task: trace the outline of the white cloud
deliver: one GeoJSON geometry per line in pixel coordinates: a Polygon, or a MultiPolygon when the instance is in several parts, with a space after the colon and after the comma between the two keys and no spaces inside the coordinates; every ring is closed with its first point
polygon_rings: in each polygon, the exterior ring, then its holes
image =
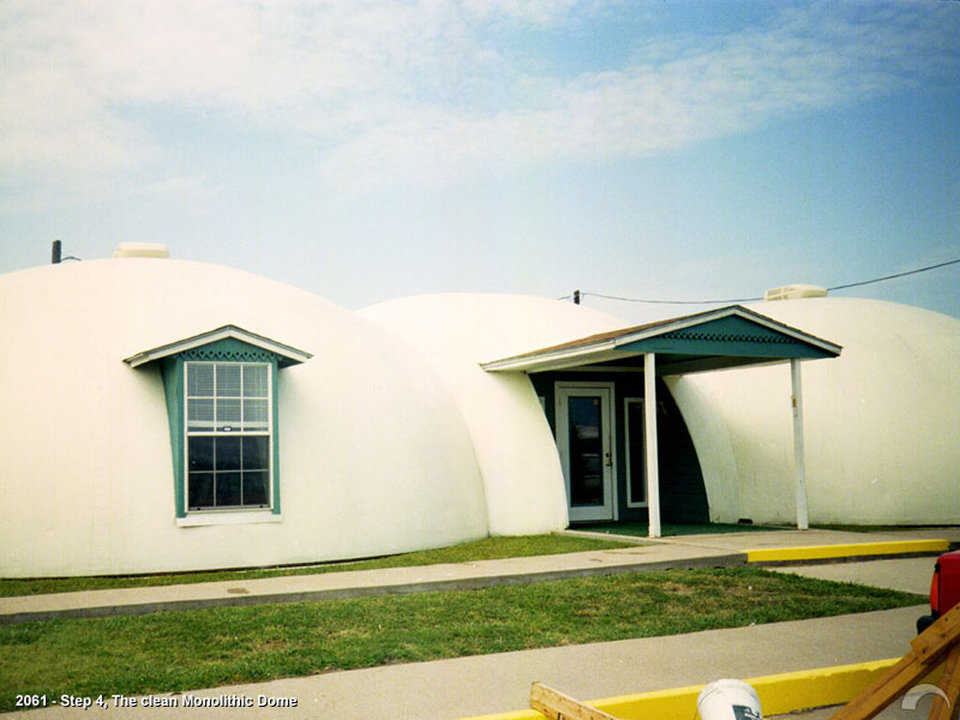
{"type": "Polygon", "coordinates": [[[595,4],[583,2],[579,0],[464,0],[463,5],[475,18],[482,20],[491,20],[500,17],[505,17],[513,20],[542,26],[554,24],[561,21],[575,8],[579,5],[583,11],[587,11],[587,6],[595,4]]]}
{"type": "Polygon", "coordinates": [[[401,114],[342,145],[331,156],[331,170],[336,177],[351,176],[365,182],[394,182],[397,175],[433,180],[454,178],[480,167],[502,168],[558,159],[590,161],[643,156],[728,134],[748,131],[777,117],[854,103],[901,88],[926,72],[917,57],[941,61],[938,72],[945,72],[944,60],[957,69],[957,57],[948,48],[949,23],[938,28],[935,20],[907,12],[897,17],[866,18],[857,23],[826,13],[787,12],[774,27],[740,33],[681,52],[679,58],[656,62],[649,56],[616,72],[588,73],[564,82],[554,78],[526,79],[532,100],[529,107],[486,115],[473,115],[440,106],[401,114]]]}
{"type": "Polygon", "coordinates": [[[693,36],[638,38],[634,60],[615,70],[572,77],[534,75],[505,61],[490,33],[505,22],[532,34],[596,10],[573,2],[518,2],[514,0],[332,3],[285,0],[263,4],[216,0],[204,2],[44,2],[7,0],[0,38],[0,174],[105,172],[159,161],[165,150],[148,128],[121,111],[135,108],[135,116],[162,116],[167,108],[202,108],[222,121],[314,140],[327,177],[355,185],[446,179],[484,168],[500,171],[555,159],[594,160],[650,154],[730,133],[744,132],[778,117],[856,102],[932,76],[957,75],[958,63],[952,44],[960,14],[926,5],[854,6],[823,5],[784,11],[773,24],[710,39],[693,36]]]}

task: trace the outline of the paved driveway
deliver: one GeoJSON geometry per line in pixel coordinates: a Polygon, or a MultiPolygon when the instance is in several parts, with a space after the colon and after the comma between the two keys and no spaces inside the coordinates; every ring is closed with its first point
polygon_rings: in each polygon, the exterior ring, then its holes
{"type": "Polygon", "coordinates": [[[848,582],[917,593],[925,596],[929,595],[931,578],[936,558],[930,557],[875,560],[814,565],[778,566],[767,568],[776,571],[835,581],[848,582]]]}

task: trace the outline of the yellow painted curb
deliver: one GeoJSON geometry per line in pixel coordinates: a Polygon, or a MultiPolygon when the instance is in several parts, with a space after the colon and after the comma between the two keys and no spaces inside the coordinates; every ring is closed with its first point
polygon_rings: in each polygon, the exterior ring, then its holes
{"type": "MultiPolygon", "coordinates": [[[[805,709],[847,703],[901,659],[894,658],[885,660],[807,670],[745,679],[757,691],[764,716],[783,714],[805,709]]],[[[697,696],[704,685],[698,685],[584,702],[590,705],[623,720],[690,720],[695,717],[697,696]]],[[[543,720],[544,716],[538,712],[530,709],[468,718],[462,720],[543,720]]],[[[568,692],[563,688],[556,688],[562,692],[568,692]]]]}
{"type": "Polygon", "coordinates": [[[877,555],[889,555],[930,552],[946,552],[949,548],[949,542],[944,539],[931,539],[929,540],[910,540],[790,547],[753,549],[745,550],[748,562],[763,562],[796,561],[877,555]]]}

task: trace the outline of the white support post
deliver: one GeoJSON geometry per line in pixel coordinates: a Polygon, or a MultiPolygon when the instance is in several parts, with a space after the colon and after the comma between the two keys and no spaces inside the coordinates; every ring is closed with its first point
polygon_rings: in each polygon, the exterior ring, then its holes
{"type": "Polygon", "coordinates": [[[644,388],[645,392],[644,405],[647,492],[649,520],[649,537],[656,538],[661,536],[658,462],[656,376],[655,353],[645,353],[644,358],[644,388]]]}
{"type": "Polygon", "coordinates": [[[791,373],[794,453],[795,488],[797,528],[801,530],[808,530],[808,513],[805,474],[802,391],[801,378],[800,360],[793,357],[790,361],[791,373]]]}

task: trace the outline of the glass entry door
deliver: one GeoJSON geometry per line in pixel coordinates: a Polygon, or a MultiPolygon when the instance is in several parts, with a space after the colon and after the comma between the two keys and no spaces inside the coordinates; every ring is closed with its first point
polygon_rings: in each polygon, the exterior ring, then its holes
{"type": "Polygon", "coordinates": [[[613,520],[613,498],[614,456],[612,402],[614,393],[612,383],[556,383],[557,444],[566,485],[570,521],[613,520]]]}

